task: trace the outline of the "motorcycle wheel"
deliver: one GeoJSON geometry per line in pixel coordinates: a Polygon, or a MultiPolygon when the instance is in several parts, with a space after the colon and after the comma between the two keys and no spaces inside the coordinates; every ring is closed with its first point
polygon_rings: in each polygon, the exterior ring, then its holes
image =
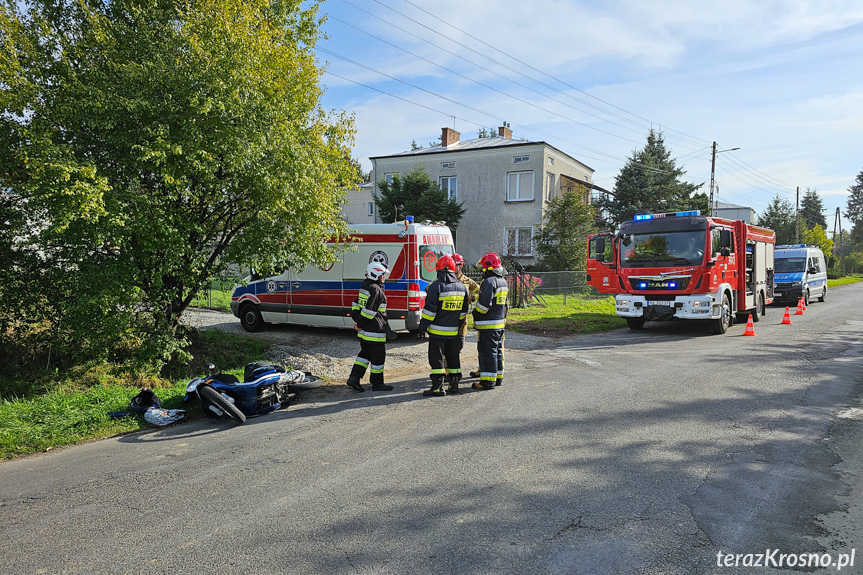
{"type": "Polygon", "coordinates": [[[297,393],[303,391],[314,389],[320,387],[323,383],[322,379],[313,375],[306,373],[302,381],[294,382],[287,383],[287,390],[290,392],[297,393]]]}
{"type": "Polygon", "coordinates": [[[210,386],[203,386],[198,390],[204,400],[210,402],[221,410],[238,424],[243,424],[246,420],[246,416],[231,402],[210,386]]]}

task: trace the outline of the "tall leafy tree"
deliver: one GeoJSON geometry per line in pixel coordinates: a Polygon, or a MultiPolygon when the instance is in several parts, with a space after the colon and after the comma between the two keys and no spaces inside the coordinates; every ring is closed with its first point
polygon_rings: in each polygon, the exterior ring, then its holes
{"type": "Polygon", "coordinates": [[[9,0],[0,9],[0,108],[0,189],[13,190],[16,209],[25,210],[31,224],[18,230],[19,246],[44,270],[17,293],[1,292],[5,324],[21,320],[18,303],[33,296],[48,303],[43,314],[59,349],[78,350],[91,358],[124,349],[157,364],[167,359],[181,344],[180,317],[199,289],[231,262],[249,262],[270,270],[331,259],[323,239],[347,227],[338,215],[345,188],[358,178],[350,159],[353,119],[325,113],[321,107],[320,69],[314,54],[320,23],[317,4],[247,0],[199,0],[190,3],[141,0],[58,2],[46,0],[9,0]]]}
{"type": "Polygon", "coordinates": [[[856,176],[855,183],[848,188],[849,194],[846,205],[845,215],[855,226],[863,221],[863,170],[856,176]]]}
{"type": "Polygon", "coordinates": [[[795,216],[795,208],[788,199],[784,199],[777,195],[758,218],[758,225],[772,229],[776,232],[776,241],[777,245],[790,244],[794,243],[796,235],[795,216]]]}
{"type": "Polygon", "coordinates": [[[466,209],[454,199],[449,199],[446,192],[429,176],[421,166],[417,166],[403,176],[394,176],[392,183],[382,180],[377,183],[380,193],[373,192],[373,199],[383,221],[395,221],[408,215],[413,215],[416,221],[428,220],[437,221],[446,221],[449,227],[456,229],[466,209]]]}
{"type": "Polygon", "coordinates": [[[807,188],[801,201],[800,210],[801,225],[808,229],[813,229],[816,225],[826,230],[827,225],[826,218],[824,214],[824,205],[822,200],[816,189],[812,188],[807,188]]]}
{"type": "Polygon", "coordinates": [[[651,129],[647,137],[647,142],[644,148],[634,151],[615,179],[614,195],[599,201],[598,206],[600,211],[607,214],[613,225],[632,219],[635,214],[700,209],[704,214],[708,209],[709,199],[705,193],[697,193],[703,184],[694,184],[681,180],[686,172],[676,165],[676,160],[672,158],[671,152],[665,145],[662,133],[651,129]]]}
{"type": "Polygon", "coordinates": [[[812,228],[801,232],[801,238],[802,242],[808,245],[813,245],[819,247],[827,257],[832,255],[834,244],[833,240],[828,238],[823,228],[819,225],[816,225],[812,228]]]}
{"type": "Polygon", "coordinates": [[[593,207],[583,202],[584,192],[583,186],[578,189],[566,192],[554,198],[549,205],[542,223],[537,231],[534,239],[541,266],[545,269],[553,271],[572,270],[584,270],[586,262],[587,240],[588,235],[596,231],[595,212],[593,207]]]}

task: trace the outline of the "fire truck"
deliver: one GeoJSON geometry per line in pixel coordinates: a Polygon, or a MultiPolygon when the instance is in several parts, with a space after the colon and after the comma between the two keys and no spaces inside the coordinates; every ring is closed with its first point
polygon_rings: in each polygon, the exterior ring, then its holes
{"type": "Polygon", "coordinates": [[[724,334],[735,319],[746,321],[749,314],[757,322],[774,299],[774,261],[775,231],[741,221],[704,216],[697,210],[680,212],[637,215],[633,220],[621,224],[615,233],[599,233],[588,237],[587,282],[600,293],[614,294],[617,315],[626,319],[630,329],[640,330],[647,321],[665,321],[674,319],[705,320],[713,333],[724,334]]]}

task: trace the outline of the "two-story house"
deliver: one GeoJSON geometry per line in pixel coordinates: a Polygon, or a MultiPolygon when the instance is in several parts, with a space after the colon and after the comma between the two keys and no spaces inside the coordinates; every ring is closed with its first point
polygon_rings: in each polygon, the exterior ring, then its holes
{"type": "Polygon", "coordinates": [[[595,170],[545,142],[519,141],[512,139],[512,132],[507,125],[498,129],[499,136],[460,141],[460,133],[450,128],[442,128],[441,145],[391,155],[372,157],[372,179],[375,193],[379,195],[378,181],[390,181],[395,175],[408,173],[419,164],[453,198],[462,203],[466,211],[455,232],[456,249],[470,263],[474,263],[485,253],[491,251],[516,257],[524,266],[536,263],[534,232],[542,222],[550,200],[568,190],[584,189],[586,203],[590,202],[591,179],[595,170]]]}

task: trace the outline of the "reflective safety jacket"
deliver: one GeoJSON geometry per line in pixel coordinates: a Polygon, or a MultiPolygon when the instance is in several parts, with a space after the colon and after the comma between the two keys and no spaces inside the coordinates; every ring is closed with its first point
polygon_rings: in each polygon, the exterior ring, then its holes
{"type": "Polygon", "coordinates": [[[359,329],[358,336],[362,339],[373,342],[386,343],[386,297],[384,287],[380,281],[366,278],[363,282],[358,292],[357,299],[353,302],[351,316],[359,329]]]}
{"type": "Polygon", "coordinates": [[[508,311],[508,284],[503,276],[504,270],[499,267],[485,273],[480,289],[479,299],[473,312],[474,328],[478,330],[484,330],[505,329],[506,318],[508,311]]]}
{"type": "Polygon", "coordinates": [[[455,273],[447,269],[437,271],[438,279],[431,283],[426,291],[427,293],[419,327],[420,332],[425,331],[432,337],[448,339],[458,337],[459,326],[466,317],[470,301],[470,294],[462,282],[457,279],[455,273]]]}
{"type": "MultiPolygon", "coordinates": [[[[457,278],[468,290],[470,298],[470,307],[467,311],[471,312],[479,295],[479,284],[463,273],[457,273],[457,278]]],[[[466,316],[460,325],[458,335],[462,337],[466,336],[467,327],[466,316]]]]}

